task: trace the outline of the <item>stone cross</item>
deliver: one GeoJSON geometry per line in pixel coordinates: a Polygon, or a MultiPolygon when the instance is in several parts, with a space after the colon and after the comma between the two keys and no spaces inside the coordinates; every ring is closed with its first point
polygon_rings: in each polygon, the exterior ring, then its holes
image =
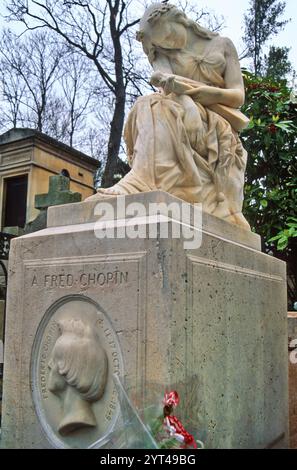
{"type": "Polygon", "coordinates": [[[41,211],[40,212],[39,215],[31,222],[27,224],[24,231],[26,234],[41,230],[45,228],[47,224],[47,211],[48,207],[78,202],[80,202],[82,198],[81,194],[77,192],[72,192],[70,189],[70,180],[68,177],[61,175],[58,175],[49,177],[49,189],[48,193],[44,194],[39,194],[35,196],[35,208],[41,211]]]}
{"type": "Polygon", "coordinates": [[[47,194],[40,194],[35,196],[35,208],[41,210],[47,209],[48,207],[58,205],[71,203],[80,202],[82,197],[80,193],[70,191],[70,179],[62,175],[58,175],[56,176],[51,176],[49,179],[49,190],[47,194]]]}

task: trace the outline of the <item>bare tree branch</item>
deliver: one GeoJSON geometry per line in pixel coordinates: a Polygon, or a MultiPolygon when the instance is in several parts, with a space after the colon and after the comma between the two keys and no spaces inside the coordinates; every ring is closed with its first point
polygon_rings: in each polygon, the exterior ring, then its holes
{"type": "MultiPolygon", "coordinates": [[[[144,9],[151,1],[134,0],[6,0],[8,7],[8,20],[20,23],[29,34],[39,29],[48,30],[70,49],[76,51],[77,57],[84,58],[90,65],[90,74],[94,83],[89,85],[92,97],[89,101],[84,90],[78,86],[79,78],[65,73],[63,89],[63,95],[50,102],[60,106],[64,99],[67,104],[67,111],[64,125],[68,132],[69,142],[73,144],[75,132],[84,120],[85,113],[95,96],[98,101],[103,119],[107,120],[103,127],[108,144],[101,147],[106,149],[107,155],[103,158],[101,151],[100,158],[107,162],[102,180],[105,186],[113,185],[113,175],[124,168],[118,156],[122,154],[121,143],[126,108],[140,95],[153,89],[149,83],[150,68],[139,45],[134,40],[135,30],[144,9]],[[93,90],[99,90],[98,94],[92,94],[93,90]],[[102,113],[106,107],[108,112],[102,113]]],[[[222,28],[223,20],[215,17],[205,10],[198,9],[196,1],[180,0],[178,6],[185,8],[194,20],[202,21],[210,29],[218,31],[222,28]]],[[[103,128],[98,126],[98,133],[103,128]]],[[[95,141],[92,135],[92,146],[95,141]]]]}

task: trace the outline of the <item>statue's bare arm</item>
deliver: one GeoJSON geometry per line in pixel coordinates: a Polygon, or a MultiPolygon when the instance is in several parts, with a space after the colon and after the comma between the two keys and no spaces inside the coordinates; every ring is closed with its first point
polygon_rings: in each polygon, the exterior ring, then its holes
{"type": "Polygon", "coordinates": [[[176,93],[175,99],[183,108],[185,112],[183,121],[191,143],[194,146],[197,139],[197,129],[202,129],[202,124],[201,117],[196,105],[191,96],[184,94],[189,88],[189,85],[182,82],[183,77],[179,77],[173,73],[169,60],[164,56],[158,55],[153,65],[154,72],[152,76],[151,82],[154,86],[162,88],[166,94],[173,92],[176,93]],[[178,91],[175,89],[176,85],[177,80],[180,87],[178,91]]]}
{"type": "MultiPolygon", "coordinates": [[[[244,88],[241,70],[236,50],[231,40],[222,37],[222,47],[223,45],[226,61],[226,66],[224,74],[224,78],[226,87],[224,89],[199,83],[185,77],[174,75],[169,61],[166,56],[157,55],[153,67],[156,72],[161,72],[163,75],[163,84],[165,80],[165,87],[170,93],[170,88],[172,85],[172,91],[174,91],[172,83],[174,77],[179,83],[180,88],[182,82],[186,85],[196,88],[195,95],[195,100],[206,106],[216,104],[220,104],[228,106],[232,108],[239,108],[244,102],[244,88]]],[[[186,86],[184,92],[188,91],[186,86]]]]}
{"type": "MultiPolygon", "coordinates": [[[[242,74],[238,57],[237,52],[231,40],[227,38],[224,38],[225,49],[226,67],[224,77],[226,88],[223,92],[225,92],[226,99],[230,100],[233,105],[232,107],[238,108],[244,104],[245,96],[244,86],[242,74]]],[[[221,104],[229,104],[221,102],[221,104]]]]}
{"type": "MultiPolygon", "coordinates": [[[[183,77],[178,76],[174,74],[170,63],[167,57],[157,53],[153,66],[154,72],[151,79],[151,84],[157,87],[162,88],[166,94],[174,92],[181,96],[179,96],[179,100],[183,106],[187,109],[194,108],[193,101],[191,97],[184,94],[189,90],[189,86],[187,86],[187,80],[183,77]],[[179,80],[180,88],[177,92],[174,81],[179,80]],[[185,85],[183,88],[183,81],[185,85]]],[[[191,84],[195,86],[198,83],[190,80],[191,84]]]]}

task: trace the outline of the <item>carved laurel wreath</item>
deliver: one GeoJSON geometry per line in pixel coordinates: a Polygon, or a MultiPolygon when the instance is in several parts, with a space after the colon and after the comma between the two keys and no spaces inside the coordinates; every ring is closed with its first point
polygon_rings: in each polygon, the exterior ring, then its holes
{"type": "MultiPolygon", "coordinates": [[[[152,24],[156,22],[160,17],[166,14],[170,11],[176,8],[174,5],[166,4],[167,5],[164,4],[152,12],[149,16],[147,20],[148,23],[152,24]]],[[[144,31],[141,30],[136,33],[136,40],[140,42],[142,42],[144,38],[144,31]]]]}
{"type": "Polygon", "coordinates": [[[148,18],[147,22],[151,23],[155,22],[158,19],[163,15],[176,8],[174,5],[167,4],[162,6],[152,12],[148,18]]]}

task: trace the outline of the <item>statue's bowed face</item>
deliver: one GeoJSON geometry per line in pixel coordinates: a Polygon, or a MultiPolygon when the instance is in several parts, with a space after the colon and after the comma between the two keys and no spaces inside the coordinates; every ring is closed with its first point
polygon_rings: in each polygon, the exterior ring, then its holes
{"type": "Polygon", "coordinates": [[[187,31],[184,25],[174,22],[159,21],[151,27],[150,36],[151,34],[151,40],[154,46],[159,47],[166,49],[181,49],[185,47],[187,40],[187,31]]]}

